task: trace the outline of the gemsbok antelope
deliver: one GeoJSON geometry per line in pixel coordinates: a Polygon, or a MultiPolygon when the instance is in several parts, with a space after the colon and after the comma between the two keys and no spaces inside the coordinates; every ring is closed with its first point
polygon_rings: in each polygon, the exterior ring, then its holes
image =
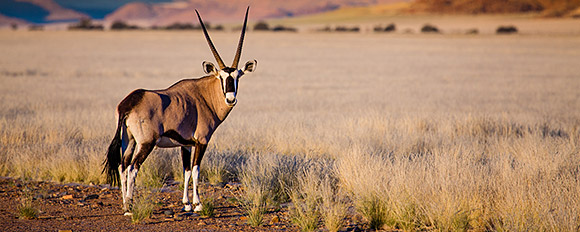
{"type": "Polygon", "coordinates": [[[247,62],[242,69],[238,69],[244,38],[249,8],[246,12],[241,34],[232,66],[227,67],[222,60],[212,42],[205,26],[197,10],[196,12],[208,44],[217,62],[219,69],[212,63],[205,60],[202,64],[204,72],[209,75],[196,79],[184,79],[163,90],[149,90],[139,89],[132,92],[122,100],[117,107],[118,119],[118,125],[113,139],[108,149],[103,171],[107,176],[107,182],[117,186],[120,180],[123,200],[123,209],[126,215],[130,215],[130,209],[132,201],[136,176],[141,166],[155,146],[163,148],[181,147],[182,162],[184,171],[184,183],[183,202],[185,211],[193,210],[188,195],[188,182],[192,178],[194,212],[202,209],[197,189],[200,165],[205,151],[212,135],[220,124],[224,121],[237,102],[238,81],[244,74],[255,71],[258,61],[252,60],[247,62]],[[193,158],[190,154],[195,147],[193,158]]]}

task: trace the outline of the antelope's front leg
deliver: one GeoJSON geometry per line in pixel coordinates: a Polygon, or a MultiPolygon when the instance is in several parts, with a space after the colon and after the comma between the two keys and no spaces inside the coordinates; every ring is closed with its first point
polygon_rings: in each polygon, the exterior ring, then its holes
{"type": "Polygon", "coordinates": [[[191,211],[192,207],[189,201],[188,195],[189,181],[192,175],[191,164],[191,147],[181,147],[182,157],[182,161],[184,172],[184,178],[183,195],[182,202],[184,205],[183,211],[191,211]]]}
{"type": "Polygon", "coordinates": [[[192,171],[193,187],[193,204],[196,205],[194,211],[197,212],[202,210],[202,206],[198,192],[198,181],[200,169],[200,164],[204,154],[207,147],[207,144],[197,144],[196,146],[194,158],[194,166],[192,171]]]}
{"type": "Polygon", "coordinates": [[[197,188],[198,184],[199,172],[199,165],[195,165],[193,168],[192,172],[193,186],[193,205],[196,205],[194,211],[197,212],[202,210],[202,206],[198,192],[197,188]]]}

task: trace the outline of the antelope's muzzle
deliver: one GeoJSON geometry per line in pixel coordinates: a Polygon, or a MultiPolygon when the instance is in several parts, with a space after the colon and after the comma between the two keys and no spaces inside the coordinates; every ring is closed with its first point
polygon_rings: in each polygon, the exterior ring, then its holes
{"type": "Polygon", "coordinates": [[[225,101],[227,105],[231,107],[232,106],[234,106],[237,102],[237,100],[234,92],[227,92],[225,95],[225,101]]]}
{"type": "Polygon", "coordinates": [[[230,106],[230,107],[235,105],[236,103],[236,84],[234,79],[232,76],[228,76],[226,79],[225,84],[225,100],[227,105],[230,106]]]}

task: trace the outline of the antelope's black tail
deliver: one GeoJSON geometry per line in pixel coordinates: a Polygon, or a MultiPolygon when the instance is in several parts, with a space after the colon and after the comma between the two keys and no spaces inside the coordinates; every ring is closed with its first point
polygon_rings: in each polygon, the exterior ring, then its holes
{"type": "Polygon", "coordinates": [[[116,130],[115,134],[108,149],[106,158],[103,163],[104,167],[102,173],[106,173],[107,177],[106,178],[106,182],[114,186],[118,186],[120,182],[120,176],[118,167],[121,163],[122,157],[121,151],[122,141],[122,135],[121,133],[122,127],[127,117],[120,117],[118,122],[118,126],[116,130]]]}

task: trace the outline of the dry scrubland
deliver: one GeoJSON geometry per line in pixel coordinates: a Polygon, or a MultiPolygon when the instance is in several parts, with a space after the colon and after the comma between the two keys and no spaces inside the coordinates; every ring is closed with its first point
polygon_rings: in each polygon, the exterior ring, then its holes
{"type": "MultiPolygon", "coordinates": [[[[306,229],[319,227],[340,228],[343,215],[361,215],[371,228],[454,230],[541,231],[577,231],[580,224],[580,78],[580,39],[576,36],[497,36],[342,34],[274,34],[248,33],[242,60],[255,59],[259,61],[257,72],[242,79],[238,105],[213,137],[202,167],[206,179],[214,182],[239,180],[246,191],[239,201],[249,213],[293,199],[291,212],[296,223],[306,229]]],[[[115,105],[130,91],[137,88],[162,89],[182,78],[201,76],[201,61],[213,59],[200,32],[2,32],[0,37],[0,175],[20,178],[102,184],[101,164],[116,124],[115,105]]],[[[140,186],[156,186],[165,178],[182,179],[178,150],[156,149],[139,175],[140,186]]],[[[214,41],[225,60],[232,60],[238,33],[214,33],[214,41]]],[[[258,214],[250,220],[260,220],[258,214]]]]}

